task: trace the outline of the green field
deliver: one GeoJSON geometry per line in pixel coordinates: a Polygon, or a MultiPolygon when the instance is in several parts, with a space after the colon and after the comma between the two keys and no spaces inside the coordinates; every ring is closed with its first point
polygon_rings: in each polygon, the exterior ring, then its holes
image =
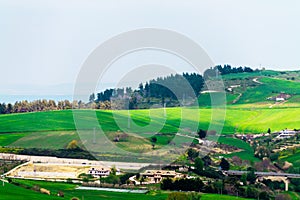
{"type": "MultiPolygon", "coordinates": [[[[80,146],[88,144],[92,144],[94,123],[91,117],[93,114],[98,117],[93,120],[100,124],[106,135],[97,135],[97,141],[102,141],[101,145],[93,146],[89,146],[88,149],[92,149],[96,152],[101,152],[101,159],[110,159],[112,155],[106,155],[106,152],[114,152],[119,153],[118,149],[114,150],[109,150],[113,146],[116,146],[127,152],[139,153],[152,152],[152,147],[150,139],[157,131],[163,134],[157,135],[157,142],[154,148],[161,148],[170,142],[174,138],[174,133],[178,132],[187,133],[194,129],[189,129],[189,125],[193,126],[198,125],[197,118],[194,117],[195,112],[199,112],[200,116],[199,126],[203,129],[207,129],[212,110],[209,108],[205,108],[198,110],[190,107],[190,112],[185,112],[184,119],[186,127],[179,129],[181,118],[181,108],[167,108],[167,121],[162,120],[164,117],[162,109],[145,110],[131,110],[130,114],[133,119],[134,123],[139,124],[138,128],[132,127],[128,131],[127,126],[127,111],[77,110],[80,114],[82,125],[87,130],[80,130],[79,136],[73,119],[73,115],[72,110],[42,112],[6,115],[0,115],[0,146],[19,148],[65,149],[69,143],[74,139],[78,141],[80,146]],[[104,143],[103,137],[108,137],[111,141],[118,135],[124,131],[130,133],[125,141],[121,141],[113,145],[109,143],[104,143]],[[115,119],[119,121],[117,125],[115,119]],[[118,126],[121,125],[123,129],[118,126]]],[[[242,133],[257,133],[266,132],[269,127],[273,131],[285,129],[286,128],[292,129],[300,127],[298,117],[300,108],[264,108],[246,109],[240,106],[228,106],[226,112],[226,116],[222,133],[230,135],[236,131],[242,133]]],[[[237,156],[244,160],[259,161],[256,157],[253,156],[253,151],[248,144],[240,140],[229,137],[221,137],[217,140],[222,143],[242,149],[243,151],[223,156],[228,157],[237,156]]],[[[179,137],[180,142],[174,142],[178,148],[182,142],[191,142],[191,138],[179,137]]]]}
{"type": "MultiPolygon", "coordinates": [[[[300,93],[300,86],[299,82],[289,80],[285,80],[276,78],[269,78],[263,77],[265,78],[261,78],[258,80],[264,84],[262,84],[256,87],[249,87],[245,92],[244,91],[242,96],[238,102],[240,104],[251,103],[272,102],[267,100],[268,96],[269,97],[275,96],[281,93],[285,93],[293,95],[299,95],[300,93]]],[[[295,100],[291,101],[295,103],[295,100]]]]}
{"type": "MultiPolygon", "coordinates": [[[[299,128],[300,124],[298,119],[300,108],[287,108],[283,109],[279,108],[265,108],[245,109],[238,106],[229,106],[226,111],[226,116],[222,133],[231,135],[236,127],[237,132],[254,133],[266,132],[269,127],[274,131],[276,130],[299,128]]],[[[75,130],[75,125],[73,119],[73,115],[71,110],[65,110],[63,111],[55,111],[32,113],[0,115],[0,133],[22,133],[23,135],[16,134],[7,136],[11,138],[0,138],[1,145],[9,143],[22,136],[27,132],[58,131],[75,130]]],[[[178,131],[181,120],[185,120],[187,125],[193,125],[198,123],[194,116],[196,110],[190,109],[191,113],[187,112],[181,118],[181,108],[167,108],[167,118],[166,123],[164,123],[161,109],[156,109],[151,111],[151,120],[154,126],[148,126],[150,119],[149,114],[150,110],[136,110],[130,111],[132,117],[135,123],[139,125],[138,130],[134,131],[139,133],[148,132],[154,132],[154,129],[161,128],[156,132],[169,133],[173,133],[178,131]]],[[[94,113],[96,113],[99,123],[103,131],[118,131],[120,128],[114,119],[116,119],[125,123],[123,127],[127,127],[127,117],[125,111],[114,111],[114,116],[111,111],[105,111],[99,110],[95,111],[89,110],[80,110],[80,116],[83,126],[89,129],[93,128],[90,117],[94,113]]],[[[199,110],[200,118],[199,127],[206,130],[210,122],[211,113],[211,109],[208,108],[199,110]]]]}
{"type": "Polygon", "coordinates": [[[300,152],[299,150],[294,153],[290,152],[292,153],[286,155],[280,158],[284,161],[287,161],[291,163],[295,166],[299,166],[300,164],[300,152]]]}
{"type": "MultiPolygon", "coordinates": [[[[95,191],[77,190],[75,189],[76,185],[63,183],[58,183],[39,181],[20,180],[16,180],[16,182],[21,183],[23,187],[31,188],[37,184],[40,188],[45,188],[51,192],[51,196],[39,193],[29,189],[25,189],[21,187],[10,184],[5,184],[4,186],[0,185],[0,200],[12,200],[19,199],[23,200],[31,199],[35,200],[42,199],[71,199],[72,197],[76,197],[80,199],[90,200],[99,199],[108,199],[135,200],[139,199],[144,200],[165,200],[170,192],[164,191],[150,191],[149,193],[145,194],[120,193],[118,192],[95,191]],[[64,193],[65,197],[63,198],[55,196],[59,190],[64,193]]],[[[226,195],[210,194],[202,194],[201,200],[209,200],[218,199],[223,200],[236,199],[243,200],[246,198],[239,198],[231,196],[226,195]]],[[[0,181],[1,185],[3,183],[0,181]]]]}

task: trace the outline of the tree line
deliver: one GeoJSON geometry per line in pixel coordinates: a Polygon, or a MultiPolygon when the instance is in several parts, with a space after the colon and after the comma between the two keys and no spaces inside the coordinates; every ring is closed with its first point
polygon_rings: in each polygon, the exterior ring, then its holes
{"type": "Polygon", "coordinates": [[[95,109],[135,109],[148,108],[155,104],[159,104],[162,106],[172,107],[181,105],[186,100],[190,99],[189,103],[193,103],[193,98],[198,97],[204,86],[205,78],[209,77],[217,73],[223,75],[233,73],[253,72],[254,70],[249,67],[232,67],[228,65],[223,66],[219,65],[204,72],[204,78],[202,75],[195,73],[187,73],[171,75],[150,80],[144,84],[140,83],[138,88],[134,89],[130,87],[123,88],[107,89],[105,91],[90,95],[89,102],[85,103],[81,101],[73,101],[65,100],[57,102],[53,100],[36,100],[30,102],[26,100],[21,101],[17,101],[13,104],[9,103],[8,104],[0,103],[0,114],[18,113],[55,110],[78,109],[88,108],[95,109]]]}
{"type": "Polygon", "coordinates": [[[231,65],[227,65],[221,66],[222,65],[218,65],[214,67],[214,70],[218,70],[221,75],[224,75],[234,73],[252,72],[253,72],[255,71],[251,68],[246,66],[242,67],[241,66],[239,67],[232,67],[231,65]]]}
{"type": "Polygon", "coordinates": [[[181,98],[184,96],[188,97],[189,96],[197,96],[201,90],[204,84],[204,79],[200,74],[192,73],[191,74],[187,73],[183,73],[182,75],[177,74],[173,75],[174,74],[164,77],[159,77],[143,84],[144,83],[140,83],[138,89],[134,90],[130,87],[113,89],[108,89],[102,92],[98,93],[96,101],[99,102],[109,101],[113,98],[123,98],[127,97],[138,98],[146,98],[150,97],[157,98],[169,98],[176,99],[181,98]],[[190,85],[190,90],[186,88],[190,85]]]}
{"type": "Polygon", "coordinates": [[[94,94],[91,95],[90,100],[95,99],[95,102],[102,102],[115,100],[119,99],[128,100],[129,105],[129,109],[138,108],[138,104],[141,104],[141,102],[145,102],[151,105],[151,100],[156,99],[160,99],[160,103],[163,105],[165,103],[175,101],[175,107],[181,100],[183,101],[191,97],[198,97],[205,84],[205,79],[212,77],[216,77],[219,75],[224,75],[234,73],[254,72],[254,70],[249,67],[233,67],[230,65],[218,65],[213,68],[208,69],[204,72],[204,76],[196,73],[187,73],[171,75],[164,77],[159,77],[143,84],[144,83],[140,83],[138,88],[134,90],[130,87],[122,88],[110,89],[106,89],[105,91],[98,93],[96,99],[94,94]]]}
{"type": "Polygon", "coordinates": [[[9,103],[8,104],[2,103],[0,103],[0,114],[20,113],[25,112],[36,112],[41,111],[60,110],[65,110],[75,108],[86,108],[88,104],[86,104],[81,101],[75,101],[71,102],[68,100],[59,101],[57,102],[53,100],[48,100],[44,99],[42,100],[29,101],[25,100],[21,101],[17,101],[13,104],[9,103]]]}

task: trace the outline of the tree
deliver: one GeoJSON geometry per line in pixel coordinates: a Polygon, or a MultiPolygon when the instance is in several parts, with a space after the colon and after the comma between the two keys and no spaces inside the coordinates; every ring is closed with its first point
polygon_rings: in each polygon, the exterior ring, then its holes
{"type": "Polygon", "coordinates": [[[148,82],[146,82],[144,89],[145,93],[145,97],[149,97],[150,93],[150,88],[148,82]]]}
{"type": "Polygon", "coordinates": [[[144,88],[142,83],[140,83],[139,86],[139,91],[142,96],[143,96],[144,92],[144,88]]]}
{"type": "Polygon", "coordinates": [[[202,139],[206,137],[207,131],[205,131],[201,129],[198,131],[199,138],[202,139]]]}
{"type": "Polygon", "coordinates": [[[151,137],[152,148],[154,149],[155,145],[157,141],[157,139],[154,135],[154,137],[151,137]]]}
{"type": "Polygon", "coordinates": [[[11,103],[8,103],[6,113],[10,114],[11,113],[13,112],[13,107],[11,103]]]}
{"type": "Polygon", "coordinates": [[[245,172],[243,175],[242,173],[241,179],[240,179],[243,184],[243,185],[247,185],[247,175],[245,172]]]}
{"type": "Polygon", "coordinates": [[[207,167],[211,165],[212,163],[212,162],[211,158],[207,155],[202,158],[202,159],[204,163],[204,166],[207,167]]]}
{"type": "Polygon", "coordinates": [[[246,176],[247,181],[248,181],[252,184],[254,184],[256,180],[256,176],[254,170],[251,170],[251,171],[247,173],[247,178],[246,176]]]}
{"type": "Polygon", "coordinates": [[[224,170],[229,170],[230,169],[230,165],[228,161],[224,158],[222,158],[220,164],[221,169],[224,170]]]}
{"type": "Polygon", "coordinates": [[[198,174],[203,171],[204,164],[201,158],[197,157],[195,160],[194,166],[195,168],[196,173],[198,173],[198,174]]]}
{"type": "Polygon", "coordinates": [[[115,184],[113,185],[118,184],[120,183],[120,178],[117,176],[113,174],[110,174],[110,175],[104,178],[101,178],[101,182],[109,183],[110,184],[115,184]]]}
{"type": "Polygon", "coordinates": [[[218,194],[222,194],[223,192],[223,187],[224,189],[223,182],[224,181],[215,181],[217,182],[213,182],[215,183],[213,184],[216,189],[217,189],[218,193],[218,194]]]}
{"type": "Polygon", "coordinates": [[[115,166],[112,166],[111,170],[111,174],[114,175],[116,175],[117,170],[115,166]]]}
{"type": "Polygon", "coordinates": [[[188,154],[188,158],[191,160],[193,160],[199,156],[199,152],[192,148],[189,148],[187,154],[188,154]]]}
{"type": "Polygon", "coordinates": [[[264,200],[269,200],[270,198],[270,196],[268,192],[264,191],[263,191],[259,193],[259,199],[264,200]]]}
{"type": "Polygon", "coordinates": [[[0,114],[5,114],[6,112],[6,104],[5,103],[1,104],[0,102],[0,114]]]}
{"type": "Polygon", "coordinates": [[[265,157],[269,157],[270,155],[270,151],[267,147],[263,146],[258,146],[256,149],[255,153],[255,157],[257,157],[261,159],[265,157]]]}
{"type": "Polygon", "coordinates": [[[89,102],[94,102],[95,100],[95,95],[96,94],[92,93],[89,98],[89,102]]]}
{"type": "Polygon", "coordinates": [[[163,179],[161,183],[161,186],[160,186],[162,190],[172,190],[173,188],[173,183],[172,179],[168,178],[164,179],[163,179]]]}

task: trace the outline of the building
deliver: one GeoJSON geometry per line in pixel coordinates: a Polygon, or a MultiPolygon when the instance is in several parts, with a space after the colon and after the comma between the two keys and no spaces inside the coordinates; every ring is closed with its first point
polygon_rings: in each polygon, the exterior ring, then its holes
{"type": "Polygon", "coordinates": [[[89,169],[88,174],[92,175],[94,177],[105,177],[110,175],[111,169],[102,167],[101,168],[97,168],[91,167],[93,168],[89,169]]]}
{"type": "Polygon", "coordinates": [[[285,129],[285,130],[280,131],[278,137],[277,135],[276,139],[281,139],[288,138],[292,137],[296,135],[296,131],[292,130],[289,130],[285,129]]]}
{"type": "Polygon", "coordinates": [[[162,181],[162,179],[167,178],[182,178],[183,176],[183,174],[175,172],[176,171],[159,170],[148,170],[143,173],[140,174],[142,177],[149,180],[148,182],[150,182],[157,183],[162,181]]]}
{"type": "Polygon", "coordinates": [[[280,93],[280,94],[276,96],[266,98],[269,100],[280,102],[280,101],[284,101],[290,98],[291,96],[291,95],[284,93],[280,93]]]}

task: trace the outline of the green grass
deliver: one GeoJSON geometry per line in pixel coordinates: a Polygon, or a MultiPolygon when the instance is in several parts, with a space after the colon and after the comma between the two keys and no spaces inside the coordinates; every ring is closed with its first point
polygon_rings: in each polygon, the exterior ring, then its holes
{"type": "MultiPolygon", "coordinates": [[[[20,138],[16,141],[13,142],[8,145],[12,147],[31,148],[37,148],[58,149],[62,149],[66,148],[69,143],[73,140],[81,141],[76,131],[47,131],[45,132],[35,132],[24,134],[22,135],[26,135],[26,137],[20,138]]],[[[0,144],[2,144],[1,141],[0,144]]]]}
{"type": "Polygon", "coordinates": [[[53,111],[45,112],[25,113],[21,113],[4,115],[0,115],[0,132],[25,132],[53,130],[73,130],[75,128],[71,109],[64,111],[53,111]]]}
{"type": "Polygon", "coordinates": [[[22,138],[28,134],[26,133],[4,133],[0,134],[0,146],[6,146],[13,143],[14,142],[21,138],[22,138]]]}
{"type": "MultiPolygon", "coordinates": [[[[226,144],[232,146],[242,149],[249,151],[253,151],[250,145],[244,141],[242,140],[230,137],[226,137],[222,136],[218,138],[218,142],[222,144],[226,144]]],[[[209,136],[208,139],[213,138],[212,136],[209,136]]]]}
{"type": "Polygon", "coordinates": [[[236,156],[242,159],[243,160],[247,160],[253,162],[251,161],[256,162],[262,161],[261,160],[255,157],[254,156],[252,152],[246,151],[240,151],[242,152],[238,152],[224,155],[222,155],[226,158],[231,158],[235,156],[236,156]]]}
{"type": "Polygon", "coordinates": [[[287,161],[291,163],[295,166],[299,166],[300,164],[300,151],[297,152],[293,154],[289,154],[285,156],[280,158],[282,160],[287,161]]]}
{"type": "MultiPolygon", "coordinates": [[[[165,123],[162,109],[146,110],[134,110],[130,111],[132,117],[138,126],[136,127],[132,123],[131,128],[127,129],[127,111],[99,111],[86,110],[74,111],[80,113],[79,118],[81,123],[80,127],[91,130],[99,123],[103,131],[117,131],[121,130],[130,131],[138,133],[149,133],[153,132],[174,133],[178,131],[181,120],[184,120],[185,129],[199,124],[200,128],[207,129],[210,122],[211,114],[212,110],[208,108],[198,110],[194,109],[187,109],[183,115],[181,108],[167,108],[167,119],[165,123]],[[198,122],[195,116],[198,111],[200,115],[200,121],[198,122]],[[151,115],[151,126],[149,126],[149,112],[151,115]],[[97,118],[91,118],[96,113],[97,118]],[[115,119],[119,121],[117,125],[115,119]]],[[[236,127],[238,132],[255,133],[265,132],[270,127],[273,131],[285,128],[299,128],[299,121],[298,119],[300,108],[263,108],[247,109],[237,106],[231,106],[227,108],[225,122],[222,132],[226,134],[232,134],[236,127]]],[[[75,130],[75,125],[73,119],[73,115],[71,110],[65,111],[54,111],[34,113],[4,115],[0,115],[0,133],[17,132],[24,134],[24,132],[37,132],[50,131],[75,130]]],[[[1,137],[1,145],[5,145],[14,140],[12,134],[10,139],[1,137]]],[[[216,114],[218,114],[218,109],[216,109],[216,114]]]]}
{"type": "Polygon", "coordinates": [[[241,73],[222,75],[222,79],[224,80],[239,79],[251,78],[255,77],[266,76],[277,76],[281,73],[276,71],[270,70],[264,70],[266,71],[258,72],[254,72],[250,73],[246,72],[245,73],[241,73]]]}
{"type": "Polygon", "coordinates": [[[285,192],[283,193],[289,194],[292,200],[299,200],[300,198],[300,194],[296,192],[294,192],[288,191],[290,192],[285,192]]]}
{"type": "MultiPolygon", "coordinates": [[[[70,199],[73,197],[77,197],[80,199],[90,200],[99,199],[123,199],[125,200],[130,199],[137,200],[135,199],[148,200],[148,199],[161,200],[166,199],[168,194],[167,192],[158,191],[156,192],[154,191],[147,194],[140,194],[126,193],[114,192],[86,190],[75,190],[76,185],[72,184],[63,183],[49,182],[42,181],[20,180],[14,180],[14,181],[30,188],[36,185],[51,191],[51,196],[45,195],[29,190],[24,189],[10,184],[6,184],[7,189],[2,192],[0,187],[1,194],[4,194],[5,198],[2,199],[18,199],[20,195],[19,192],[26,193],[28,192],[28,198],[22,198],[25,199],[42,199],[46,197],[45,199],[62,199],[64,198],[54,196],[58,191],[62,191],[65,195],[64,199],[70,199]]],[[[0,195],[0,198],[4,195],[0,195]]]]}
{"type": "MultiPolygon", "coordinates": [[[[200,95],[198,99],[198,103],[200,107],[210,107],[212,103],[211,100],[211,98],[220,99],[225,99],[223,98],[222,97],[223,93],[219,93],[215,92],[216,93],[205,93],[200,95]]],[[[231,104],[238,96],[238,94],[236,94],[226,93],[226,104],[231,104]]],[[[223,104],[225,102],[215,101],[217,102],[213,102],[217,105],[223,104]]]]}
{"type": "Polygon", "coordinates": [[[0,200],[29,200],[27,199],[34,200],[38,200],[42,199],[49,200],[56,200],[61,199],[61,197],[51,196],[50,196],[43,194],[30,190],[10,184],[5,183],[3,187],[2,184],[2,182],[0,180],[0,200]]]}
{"type": "MultiPolygon", "coordinates": [[[[5,186],[0,188],[0,199],[7,200],[24,199],[56,199],[70,199],[73,197],[77,197],[80,199],[90,200],[99,199],[109,199],[134,200],[138,199],[145,200],[165,200],[170,192],[166,191],[150,191],[149,193],[145,194],[120,193],[118,192],[95,191],[75,190],[76,185],[72,184],[39,181],[23,180],[16,180],[14,181],[22,184],[22,185],[30,188],[36,185],[51,191],[51,196],[43,194],[27,189],[10,184],[5,184],[5,186]],[[59,191],[63,191],[65,196],[64,198],[53,196],[59,191]]],[[[216,199],[225,200],[234,199],[245,200],[245,198],[238,198],[233,196],[213,194],[202,194],[201,200],[212,200],[216,199]]]]}
{"type": "MultiPolygon", "coordinates": [[[[226,195],[212,194],[203,194],[201,198],[201,200],[230,200],[234,199],[239,200],[246,200],[246,198],[244,198],[233,196],[226,195]]],[[[248,198],[247,200],[249,200],[248,198]]]]}
{"type": "Polygon", "coordinates": [[[240,104],[250,103],[267,102],[267,98],[272,96],[276,96],[282,92],[289,94],[295,95],[299,95],[300,93],[300,83],[298,82],[293,81],[274,78],[262,78],[258,80],[264,84],[262,84],[256,87],[251,87],[246,90],[238,102],[240,104]]]}
{"type": "Polygon", "coordinates": [[[251,146],[247,143],[242,140],[230,137],[226,137],[222,136],[218,138],[218,142],[224,144],[225,144],[236,147],[243,150],[244,151],[232,153],[231,154],[221,155],[227,158],[230,158],[236,156],[240,157],[243,160],[247,160],[255,162],[257,162],[261,160],[255,157],[254,156],[254,152],[251,146]]]}

